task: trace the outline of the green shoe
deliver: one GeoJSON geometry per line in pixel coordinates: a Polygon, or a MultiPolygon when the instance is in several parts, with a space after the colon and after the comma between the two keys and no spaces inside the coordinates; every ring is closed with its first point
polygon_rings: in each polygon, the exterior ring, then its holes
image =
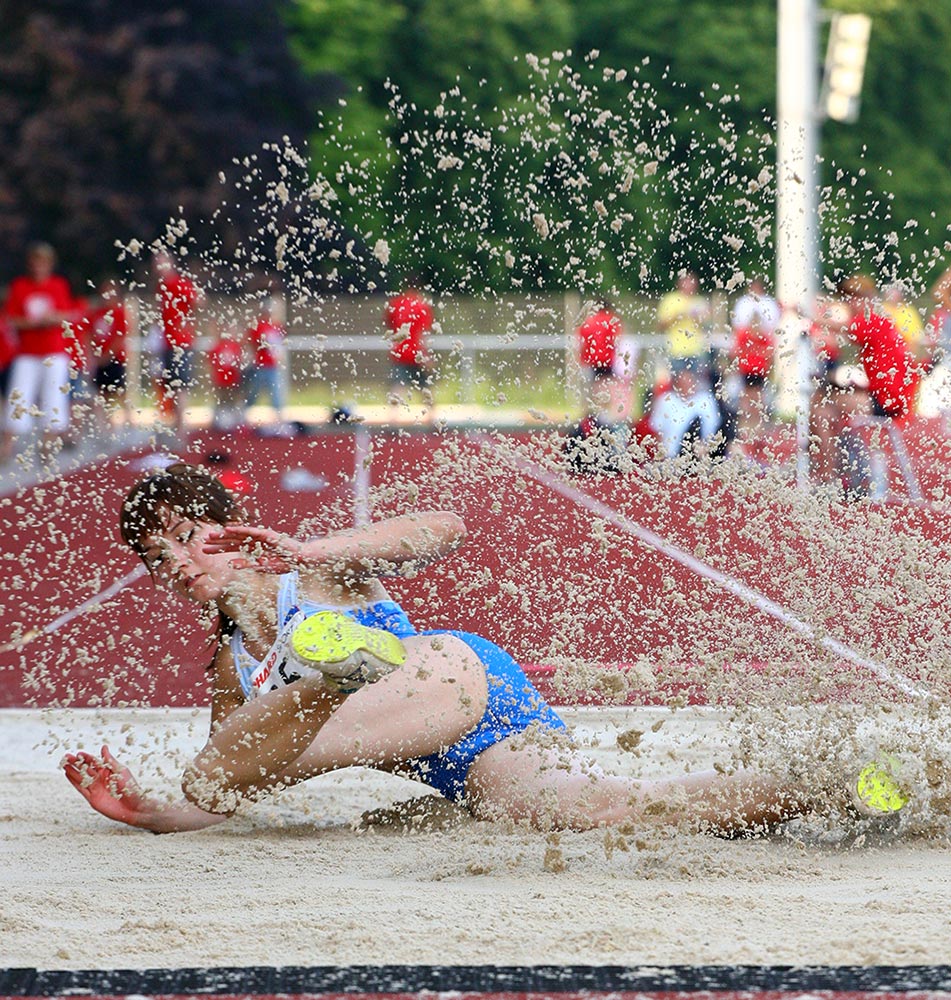
{"type": "Polygon", "coordinates": [[[384,630],[363,626],[350,616],[332,611],[324,611],[311,615],[294,628],[291,638],[291,655],[299,664],[320,671],[330,687],[343,693],[350,693],[369,683],[373,683],[394,670],[405,662],[406,652],[404,645],[396,636],[384,630]]]}
{"type": "Polygon", "coordinates": [[[884,754],[865,765],[860,771],[856,780],[855,793],[858,806],[866,815],[879,816],[897,813],[910,801],[898,782],[899,764],[895,757],[884,754]]]}

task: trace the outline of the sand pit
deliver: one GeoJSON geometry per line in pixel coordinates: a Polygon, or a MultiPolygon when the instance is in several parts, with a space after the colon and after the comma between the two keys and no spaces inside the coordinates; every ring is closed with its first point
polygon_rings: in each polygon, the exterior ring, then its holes
{"type": "MultiPolygon", "coordinates": [[[[759,841],[728,841],[702,836],[599,832],[547,836],[473,821],[415,783],[357,768],[326,776],[247,809],[224,826],[198,833],[159,837],[114,825],[89,810],[56,769],[64,749],[108,743],[136,769],[144,784],[174,793],[177,769],[206,733],[206,713],[186,710],[0,712],[6,774],[0,780],[0,843],[3,905],[0,911],[0,966],[74,969],[249,965],[446,964],[937,964],[951,959],[946,902],[951,885],[945,843],[906,834],[850,846],[849,837],[819,837],[802,830],[759,841]],[[394,805],[413,799],[411,807],[394,815],[394,805]]],[[[645,774],[709,765],[726,751],[729,731],[717,709],[601,709],[568,710],[564,715],[599,760],[645,774]],[[637,763],[617,747],[617,736],[634,728],[645,733],[637,763]]]]}

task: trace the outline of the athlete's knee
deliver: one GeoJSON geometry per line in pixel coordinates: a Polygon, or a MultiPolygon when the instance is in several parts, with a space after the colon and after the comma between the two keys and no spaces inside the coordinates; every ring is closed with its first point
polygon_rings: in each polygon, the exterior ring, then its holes
{"type": "Polygon", "coordinates": [[[438,633],[425,636],[426,646],[436,654],[459,665],[474,666],[484,669],[481,661],[473,649],[461,637],[448,633],[438,633]]]}

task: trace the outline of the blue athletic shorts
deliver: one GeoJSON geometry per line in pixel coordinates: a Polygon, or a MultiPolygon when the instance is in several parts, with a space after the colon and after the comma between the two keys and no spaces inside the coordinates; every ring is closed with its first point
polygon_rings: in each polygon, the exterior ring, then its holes
{"type": "Polygon", "coordinates": [[[458,637],[472,649],[484,664],[487,680],[488,694],[486,711],[477,725],[456,743],[444,750],[407,762],[412,776],[437,790],[445,797],[455,802],[463,802],[465,798],[465,781],[470,767],[479,753],[501,741],[525,730],[535,722],[551,730],[566,730],[565,724],[549,706],[512,657],[497,645],[478,635],[454,630],[436,630],[419,633],[423,635],[447,634],[458,637]]]}

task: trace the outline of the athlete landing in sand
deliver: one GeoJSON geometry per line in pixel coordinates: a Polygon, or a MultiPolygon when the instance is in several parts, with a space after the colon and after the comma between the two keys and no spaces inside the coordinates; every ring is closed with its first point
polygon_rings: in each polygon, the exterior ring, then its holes
{"type": "Polygon", "coordinates": [[[121,508],[122,537],[141,556],[155,580],[191,600],[218,609],[219,633],[213,664],[212,726],[208,742],[184,771],[184,800],[168,803],[146,795],[105,746],[100,757],[84,752],[65,756],[64,773],[95,810],[114,820],[158,832],[196,830],[222,822],[245,799],[342,767],[362,765],[403,774],[429,784],[479,818],[524,820],[541,829],[584,829],[633,821],[687,825],[716,832],[757,831],[818,805],[813,795],[790,781],[746,771],[697,773],[649,782],[608,774],[574,747],[563,724],[508,654],[481,636],[446,630],[418,633],[381,584],[382,577],[413,573],[461,545],[466,527],[454,513],[436,512],[397,517],[305,542],[247,522],[242,509],[220,481],[197,468],[178,463],[137,483],[121,508]],[[319,614],[345,626],[334,634],[356,636],[348,652],[384,651],[375,668],[345,676],[319,661],[311,671],[293,662],[294,630],[319,614]]]}

